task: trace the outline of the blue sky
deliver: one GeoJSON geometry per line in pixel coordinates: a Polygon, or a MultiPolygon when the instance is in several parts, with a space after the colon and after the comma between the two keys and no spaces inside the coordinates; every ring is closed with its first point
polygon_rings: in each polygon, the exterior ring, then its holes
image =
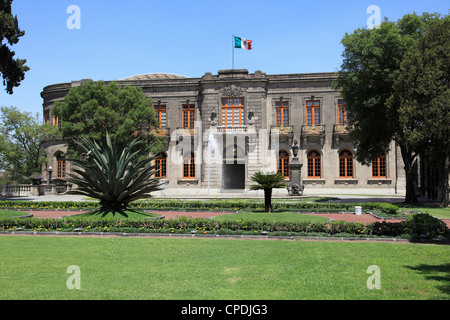
{"type": "Polygon", "coordinates": [[[293,0],[229,0],[225,1],[211,0],[132,0],[128,1],[108,0],[13,0],[13,14],[18,16],[19,26],[27,33],[13,49],[17,58],[25,58],[30,69],[21,85],[14,89],[14,95],[8,95],[2,86],[0,92],[0,105],[15,106],[22,110],[42,114],[42,100],[39,94],[45,86],[58,83],[89,78],[95,80],[118,80],[132,75],[158,72],[179,74],[191,77],[201,77],[206,71],[215,74],[218,70],[232,68],[232,34],[254,41],[251,50],[235,49],[235,68],[245,68],[252,72],[260,70],[269,74],[323,72],[337,71],[341,63],[342,46],[340,42],[346,32],[351,33],[358,28],[365,27],[370,14],[366,12],[369,5],[378,5],[382,16],[394,22],[407,13],[437,12],[448,14],[448,0],[348,0],[334,1],[317,0],[313,1],[293,0]],[[77,5],[81,12],[81,29],[68,29],[66,22],[71,15],[67,10],[70,5],[77,5]]]}

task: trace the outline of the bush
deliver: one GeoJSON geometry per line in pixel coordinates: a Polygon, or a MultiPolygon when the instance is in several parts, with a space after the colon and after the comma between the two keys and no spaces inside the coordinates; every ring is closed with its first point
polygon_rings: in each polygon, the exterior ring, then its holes
{"type": "Polygon", "coordinates": [[[417,213],[410,216],[407,221],[408,234],[417,237],[417,236],[421,237],[424,236],[434,238],[438,236],[442,236],[447,232],[447,227],[445,223],[439,219],[432,216],[426,213],[417,213]]]}

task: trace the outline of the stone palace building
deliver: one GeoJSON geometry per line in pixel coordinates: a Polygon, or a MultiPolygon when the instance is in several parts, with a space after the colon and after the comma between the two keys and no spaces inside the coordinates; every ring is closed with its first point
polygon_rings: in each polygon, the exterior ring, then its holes
{"type": "MultiPolygon", "coordinates": [[[[205,73],[202,77],[192,78],[170,74],[146,74],[130,77],[117,81],[120,86],[130,85],[140,87],[152,100],[160,125],[153,133],[166,141],[165,150],[155,159],[162,169],[158,174],[165,182],[165,188],[159,195],[202,195],[219,196],[223,193],[256,195],[258,191],[250,191],[251,177],[257,171],[279,171],[289,180],[289,164],[293,157],[291,147],[296,140],[299,147],[298,158],[303,165],[301,173],[305,195],[326,194],[405,194],[405,182],[403,165],[399,150],[393,141],[385,154],[368,166],[362,165],[355,160],[355,148],[347,139],[345,102],[336,90],[331,87],[336,75],[332,73],[286,74],[269,75],[260,71],[250,73],[245,69],[220,70],[217,74],[205,73]]],[[[58,126],[58,119],[51,114],[54,101],[62,100],[70,88],[82,85],[86,80],[47,86],[42,91],[44,120],[58,126]]],[[[63,181],[71,165],[65,161],[66,147],[64,141],[49,141],[46,146],[46,152],[53,170],[51,178],[63,181]]],[[[287,189],[277,189],[275,194],[288,195],[287,189]]],[[[44,168],[43,176],[48,178],[48,168],[44,168]]]]}

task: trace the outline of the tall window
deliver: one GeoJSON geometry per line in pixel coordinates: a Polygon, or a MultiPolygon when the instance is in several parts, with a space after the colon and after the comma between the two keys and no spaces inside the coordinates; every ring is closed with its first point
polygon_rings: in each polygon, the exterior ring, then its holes
{"type": "Polygon", "coordinates": [[[159,166],[155,169],[158,170],[160,170],[159,171],[155,173],[155,178],[166,178],[167,168],[167,158],[165,154],[164,153],[160,153],[155,160],[155,166],[159,166]]]}
{"type": "Polygon", "coordinates": [[[54,122],[54,124],[56,127],[57,125],[60,130],[62,126],[62,121],[58,118],[60,117],[55,117],[53,118],[54,122]]]}
{"type": "Polygon", "coordinates": [[[244,98],[222,98],[222,126],[240,126],[244,125],[244,98]]]}
{"type": "Polygon", "coordinates": [[[183,178],[186,179],[194,179],[195,177],[195,168],[194,153],[187,153],[184,155],[183,174],[183,178]]]}
{"type": "Polygon", "coordinates": [[[385,178],[387,177],[386,172],[386,156],[385,154],[374,160],[372,162],[372,177],[375,178],[385,178]]]}
{"type": "Polygon", "coordinates": [[[345,101],[342,99],[338,99],[338,123],[341,124],[346,124],[347,122],[347,115],[345,105],[345,101]]]}
{"type": "Polygon", "coordinates": [[[288,126],[289,124],[289,102],[287,101],[277,101],[276,103],[275,101],[276,120],[276,124],[278,127],[283,126],[288,126]]]}
{"type": "Polygon", "coordinates": [[[307,158],[307,170],[308,170],[307,174],[308,178],[314,179],[318,179],[321,178],[321,157],[320,153],[314,150],[308,153],[307,158]]]}
{"type": "Polygon", "coordinates": [[[194,127],[195,111],[195,105],[191,104],[187,105],[183,105],[182,108],[183,127],[186,128],[192,128],[194,127]]]}
{"type": "Polygon", "coordinates": [[[278,163],[278,173],[282,173],[285,178],[289,178],[289,156],[288,152],[282,150],[279,152],[278,163]]]}
{"type": "Polygon", "coordinates": [[[351,152],[347,150],[344,150],[340,152],[339,157],[339,177],[342,178],[353,178],[353,156],[351,152]]]}
{"type": "Polygon", "coordinates": [[[50,122],[50,110],[48,109],[44,111],[44,123],[49,124],[50,122]]]}
{"type": "Polygon", "coordinates": [[[159,128],[166,128],[167,126],[166,107],[166,105],[156,105],[155,104],[154,109],[156,113],[157,120],[159,121],[159,128]]]}
{"type": "Polygon", "coordinates": [[[307,125],[311,126],[314,125],[319,125],[320,123],[320,101],[318,100],[308,100],[306,101],[307,125]]]}
{"type": "Polygon", "coordinates": [[[64,154],[59,154],[57,157],[57,178],[65,178],[66,176],[66,162],[64,154]]]}

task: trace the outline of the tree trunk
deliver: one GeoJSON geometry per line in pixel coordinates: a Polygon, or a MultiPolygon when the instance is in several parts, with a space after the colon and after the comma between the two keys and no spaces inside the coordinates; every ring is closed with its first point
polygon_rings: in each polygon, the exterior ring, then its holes
{"type": "Polygon", "coordinates": [[[441,198],[440,207],[448,207],[449,203],[449,183],[450,163],[450,158],[448,157],[447,157],[444,162],[443,169],[442,182],[440,183],[441,191],[441,198]]]}
{"type": "Polygon", "coordinates": [[[413,153],[408,151],[406,146],[401,145],[400,147],[403,161],[404,162],[404,166],[406,179],[406,191],[405,202],[408,203],[418,203],[414,185],[414,177],[413,166],[414,160],[416,156],[411,154],[413,153]]]}
{"type": "Polygon", "coordinates": [[[272,195],[272,189],[270,188],[268,189],[264,189],[265,207],[265,212],[272,212],[272,205],[271,201],[272,195]]]}

